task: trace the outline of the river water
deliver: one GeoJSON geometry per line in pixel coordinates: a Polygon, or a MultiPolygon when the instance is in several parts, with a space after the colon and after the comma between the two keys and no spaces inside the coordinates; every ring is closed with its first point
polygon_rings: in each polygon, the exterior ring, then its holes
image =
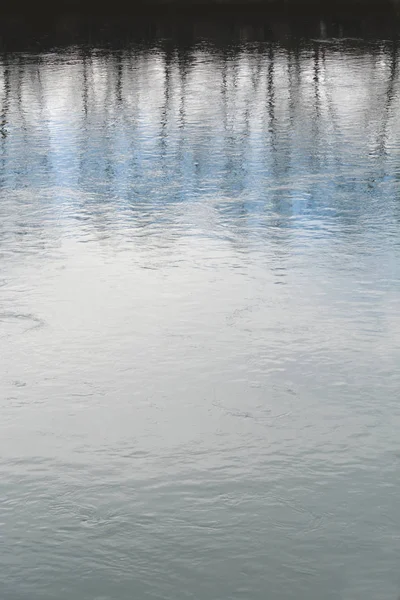
{"type": "Polygon", "coordinates": [[[0,595],[2,600],[128,600],[135,599],[258,600],[394,600],[399,596],[400,499],[400,88],[397,44],[393,40],[328,37],[323,35],[291,41],[226,41],[220,45],[201,37],[188,46],[162,37],[150,43],[123,42],[117,47],[77,44],[37,51],[3,52],[0,65],[0,595]]]}

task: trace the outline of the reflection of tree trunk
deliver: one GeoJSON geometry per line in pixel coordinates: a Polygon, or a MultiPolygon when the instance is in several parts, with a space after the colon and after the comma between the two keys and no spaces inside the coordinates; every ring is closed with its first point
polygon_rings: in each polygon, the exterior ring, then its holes
{"type": "Polygon", "coordinates": [[[7,58],[5,58],[3,70],[4,90],[4,96],[0,118],[1,161],[1,179],[3,182],[6,174],[6,163],[7,159],[6,155],[7,147],[7,137],[8,133],[7,129],[8,121],[8,115],[10,104],[10,73],[7,58]]]}
{"type": "MultiPolygon", "coordinates": [[[[23,60],[22,56],[19,60],[17,81],[16,84],[15,92],[17,100],[18,112],[19,112],[20,122],[23,134],[23,148],[25,152],[29,153],[31,150],[31,144],[32,140],[29,138],[28,133],[25,115],[22,93],[24,78],[24,67],[23,60]]],[[[23,167],[18,172],[17,178],[21,177],[21,181],[25,175],[26,176],[28,165],[28,160],[22,159],[21,164],[21,168],[23,164],[23,167]]]]}
{"type": "Polygon", "coordinates": [[[320,115],[320,106],[321,102],[320,93],[320,71],[319,48],[319,44],[315,44],[314,51],[314,67],[313,72],[314,72],[313,76],[314,86],[315,108],[317,119],[319,119],[320,115]]]}
{"type": "Polygon", "coordinates": [[[313,69],[314,95],[314,109],[315,113],[312,119],[312,139],[311,160],[312,164],[318,169],[320,160],[319,136],[321,115],[321,106],[320,83],[320,48],[317,42],[314,46],[313,69]]]}
{"type": "Polygon", "coordinates": [[[292,129],[294,128],[295,120],[295,108],[298,101],[298,86],[296,86],[294,74],[295,66],[294,68],[293,54],[291,49],[289,49],[287,58],[288,72],[288,87],[289,109],[289,122],[292,129]]]}
{"type": "Polygon", "coordinates": [[[87,54],[84,50],[82,58],[82,79],[83,77],[82,86],[82,98],[83,110],[85,117],[85,124],[86,126],[86,121],[88,114],[88,75],[87,58],[87,54]]]}
{"type": "Polygon", "coordinates": [[[398,58],[397,43],[393,43],[390,61],[390,68],[386,93],[381,127],[378,133],[377,145],[377,152],[379,156],[386,156],[386,151],[388,122],[389,122],[391,108],[395,94],[394,92],[395,82],[397,77],[398,65],[398,58]]]}
{"type": "Polygon", "coordinates": [[[18,77],[16,91],[18,107],[20,115],[21,123],[24,134],[25,141],[27,144],[27,138],[26,136],[27,132],[25,115],[23,107],[22,94],[22,86],[24,77],[23,58],[20,58],[18,72],[18,77]]]}
{"type": "MultiPolygon", "coordinates": [[[[127,175],[130,184],[128,187],[128,200],[133,202],[136,198],[136,188],[134,188],[132,182],[136,182],[141,172],[140,149],[140,145],[137,140],[137,134],[139,127],[140,120],[138,116],[139,112],[141,93],[141,85],[136,85],[132,87],[130,85],[128,95],[125,91],[125,103],[127,114],[127,118],[126,129],[129,133],[128,146],[127,175]]],[[[134,53],[125,54],[125,60],[126,66],[124,75],[129,85],[135,74],[138,72],[138,67],[140,60],[134,53]]]]}
{"type": "Polygon", "coordinates": [[[180,126],[183,130],[186,124],[186,88],[187,78],[189,70],[190,62],[187,51],[185,50],[179,52],[178,61],[178,65],[180,81],[180,97],[179,116],[180,126]]]}
{"type": "Polygon", "coordinates": [[[366,89],[366,96],[369,100],[365,110],[363,128],[366,132],[369,131],[371,123],[371,112],[373,115],[380,111],[380,101],[376,107],[375,102],[376,91],[381,87],[381,77],[380,73],[381,57],[381,47],[377,45],[373,45],[369,51],[369,60],[371,72],[371,76],[369,78],[365,77],[366,89]]]}
{"type": "Polygon", "coordinates": [[[290,153],[291,153],[293,145],[296,141],[294,136],[296,125],[296,112],[301,104],[301,72],[300,53],[297,45],[294,49],[288,49],[288,86],[289,108],[289,113],[290,135],[288,138],[287,142],[290,147],[290,153]]]}
{"type": "Polygon", "coordinates": [[[328,87],[327,82],[327,75],[326,56],[326,52],[324,47],[322,47],[321,52],[321,61],[323,69],[324,77],[324,85],[325,97],[327,105],[328,110],[330,115],[330,120],[335,133],[337,133],[339,129],[337,123],[337,115],[334,106],[331,93],[328,87]]]}
{"type": "Polygon", "coordinates": [[[260,87],[262,75],[263,65],[263,54],[260,48],[255,59],[255,67],[252,76],[253,91],[254,97],[260,87]]]}
{"type": "MultiPolygon", "coordinates": [[[[182,176],[184,172],[183,165],[185,159],[185,145],[187,137],[186,130],[186,96],[187,80],[190,67],[190,57],[187,49],[179,50],[178,57],[178,67],[180,83],[180,92],[179,115],[179,147],[178,151],[179,161],[182,171],[182,176]]],[[[187,192],[187,184],[186,187],[185,192],[187,192]]]]}
{"type": "Polygon", "coordinates": [[[268,110],[269,124],[268,131],[269,129],[272,150],[275,155],[276,151],[276,128],[275,105],[274,75],[274,53],[273,46],[271,43],[268,55],[269,61],[267,75],[267,102],[268,110]]]}
{"type": "MultiPolygon", "coordinates": [[[[269,60],[267,72],[267,102],[269,125],[270,141],[272,156],[273,173],[274,185],[278,184],[279,176],[279,164],[278,143],[277,129],[276,106],[275,73],[275,58],[273,45],[271,43],[268,54],[269,60]]],[[[274,208],[273,210],[277,217],[273,222],[273,227],[270,233],[273,239],[279,242],[283,233],[279,231],[285,224],[286,220],[284,214],[285,210],[282,205],[282,192],[276,189],[272,194],[271,201],[274,208]]]]}
{"type": "MultiPolygon", "coordinates": [[[[340,128],[338,124],[338,116],[333,102],[332,95],[329,84],[329,77],[328,79],[327,74],[326,53],[324,45],[321,50],[321,66],[323,70],[324,76],[324,87],[323,85],[325,99],[330,122],[333,129],[334,135],[333,139],[340,144],[341,142],[340,137],[340,128]]],[[[341,154],[338,148],[337,151],[333,151],[333,158],[336,164],[337,171],[339,174],[342,164],[340,158],[341,154]]]]}
{"type": "Polygon", "coordinates": [[[222,58],[222,70],[221,93],[222,99],[223,121],[223,128],[226,137],[228,125],[228,108],[227,104],[228,94],[227,86],[228,82],[228,59],[225,51],[222,58]]]}
{"type": "MultiPolygon", "coordinates": [[[[41,63],[39,63],[37,67],[37,73],[36,73],[38,85],[39,106],[40,116],[40,120],[44,130],[44,126],[46,122],[45,114],[44,110],[46,101],[42,83],[41,70],[41,63]]],[[[44,152],[43,159],[43,163],[45,166],[45,170],[47,177],[49,174],[49,158],[50,138],[48,124],[47,126],[47,147],[44,152]]],[[[43,130],[43,136],[45,135],[43,130]]]]}
{"type": "Polygon", "coordinates": [[[108,183],[110,196],[115,187],[112,183],[116,176],[113,153],[113,145],[115,142],[115,100],[115,90],[114,85],[115,77],[114,62],[109,59],[106,62],[106,74],[107,72],[106,84],[105,105],[104,130],[106,133],[104,144],[106,148],[105,155],[105,167],[104,171],[105,179],[108,183]]]}
{"type": "Polygon", "coordinates": [[[81,57],[82,63],[82,102],[83,122],[81,144],[81,150],[79,154],[79,171],[78,175],[80,185],[84,185],[86,180],[85,167],[85,163],[88,159],[88,146],[90,142],[90,135],[88,125],[89,103],[89,89],[88,66],[88,53],[84,49],[81,57]]]}
{"type": "Polygon", "coordinates": [[[118,52],[117,57],[117,71],[116,92],[116,97],[118,104],[122,104],[122,85],[123,63],[123,57],[122,52],[118,52]]]}
{"type": "Polygon", "coordinates": [[[161,155],[164,159],[167,151],[167,134],[170,105],[171,93],[171,81],[172,59],[172,55],[171,51],[167,49],[165,52],[164,69],[164,101],[161,113],[160,124],[161,125],[160,136],[161,155]]]}
{"type": "Polygon", "coordinates": [[[7,122],[10,103],[10,71],[8,66],[8,62],[5,61],[5,64],[3,69],[4,91],[4,97],[1,115],[0,120],[0,135],[4,140],[7,136],[7,122]]]}
{"type": "Polygon", "coordinates": [[[226,182],[229,183],[230,175],[232,170],[231,155],[231,147],[232,135],[229,129],[229,109],[228,105],[229,97],[229,92],[228,88],[229,84],[229,61],[227,53],[224,51],[222,61],[223,61],[222,70],[221,92],[222,98],[222,106],[223,118],[222,116],[224,134],[223,149],[225,157],[225,162],[226,182]]]}

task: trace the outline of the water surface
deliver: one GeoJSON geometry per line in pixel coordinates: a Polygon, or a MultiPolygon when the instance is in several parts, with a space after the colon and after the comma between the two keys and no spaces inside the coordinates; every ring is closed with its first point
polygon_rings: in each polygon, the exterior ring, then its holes
{"type": "Polygon", "coordinates": [[[289,43],[264,41],[215,44],[203,39],[187,46],[162,38],[153,43],[122,43],[114,49],[84,44],[43,51],[4,53],[0,65],[0,409],[0,595],[3,600],[241,599],[246,600],[394,600],[399,593],[400,392],[400,90],[397,41],[328,37],[322,26],[320,36],[289,43]]]}

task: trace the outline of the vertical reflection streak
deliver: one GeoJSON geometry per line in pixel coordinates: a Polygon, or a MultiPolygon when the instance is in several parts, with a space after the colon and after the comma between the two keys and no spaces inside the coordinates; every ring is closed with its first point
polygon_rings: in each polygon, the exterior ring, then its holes
{"type": "Polygon", "coordinates": [[[164,54],[164,100],[161,111],[160,128],[160,138],[161,158],[164,162],[167,153],[168,139],[168,126],[171,92],[171,73],[173,57],[172,56],[171,50],[167,49],[164,54]]]}
{"type": "Polygon", "coordinates": [[[267,101],[269,122],[268,127],[273,154],[275,155],[277,148],[276,118],[275,113],[275,100],[274,77],[274,49],[272,44],[269,46],[268,57],[267,86],[267,101]]]}
{"type": "Polygon", "coordinates": [[[389,55],[390,66],[383,110],[383,115],[380,129],[378,133],[376,146],[378,155],[384,158],[387,154],[388,123],[390,118],[391,108],[395,95],[394,91],[397,78],[398,68],[398,46],[396,42],[393,42],[390,54],[389,55]]]}
{"type": "Polygon", "coordinates": [[[10,74],[10,70],[7,57],[4,59],[3,76],[4,98],[2,104],[0,120],[1,162],[1,180],[3,184],[6,182],[7,154],[8,119],[8,115],[10,106],[10,95],[11,91],[10,74]]]}

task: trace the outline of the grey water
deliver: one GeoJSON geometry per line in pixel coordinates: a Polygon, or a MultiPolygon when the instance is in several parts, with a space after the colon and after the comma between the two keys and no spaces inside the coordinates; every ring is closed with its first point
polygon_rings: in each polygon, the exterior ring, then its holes
{"type": "Polygon", "coordinates": [[[396,40],[339,38],[322,35],[293,42],[237,40],[217,44],[202,37],[188,45],[160,37],[149,43],[122,43],[117,47],[78,43],[39,50],[2,52],[0,65],[0,600],[126,600],[131,599],[262,600],[391,600],[399,597],[400,508],[400,103],[399,52],[396,40]]]}

